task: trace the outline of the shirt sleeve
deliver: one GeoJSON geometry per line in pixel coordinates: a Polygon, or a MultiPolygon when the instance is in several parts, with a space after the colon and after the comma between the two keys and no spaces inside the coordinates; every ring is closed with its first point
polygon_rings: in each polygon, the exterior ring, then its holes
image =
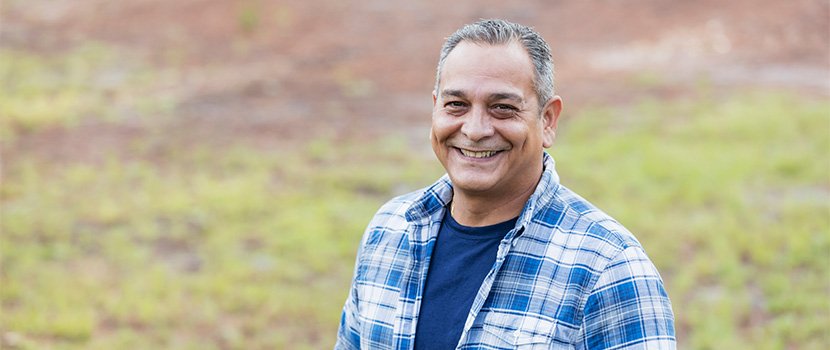
{"type": "Polygon", "coordinates": [[[365,239],[365,233],[356,257],[354,272],[349,293],[343,308],[336,341],[334,348],[336,350],[359,350],[360,346],[360,340],[358,308],[358,300],[357,290],[355,284],[359,267],[360,257],[365,239]]]}
{"type": "Polygon", "coordinates": [[[348,350],[352,349],[359,350],[360,336],[358,331],[356,306],[353,289],[349,294],[349,295],[343,309],[340,323],[337,335],[337,339],[334,348],[336,350],[348,350]]]}
{"type": "Polygon", "coordinates": [[[673,314],[670,301],[658,272],[641,247],[633,246],[622,250],[608,265],[600,275],[585,304],[582,328],[580,349],[676,349],[676,344],[673,314]]]}

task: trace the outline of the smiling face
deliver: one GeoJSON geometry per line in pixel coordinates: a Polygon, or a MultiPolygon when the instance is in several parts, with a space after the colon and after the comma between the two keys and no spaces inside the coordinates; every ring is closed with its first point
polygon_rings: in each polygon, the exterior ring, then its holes
{"type": "Polygon", "coordinates": [[[541,176],[543,149],[551,146],[561,105],[560,97],[553,97],[541,109],[533,85],[533,66],[524,48],[517,42],[496,46],[461,41],[447,57],[442,68],[438,91],[434,92],[434,105],[430,137],[433,150],[451,178],[455,191],[468,196],[495,198],[507,197],[533,189],[541,176]]]}

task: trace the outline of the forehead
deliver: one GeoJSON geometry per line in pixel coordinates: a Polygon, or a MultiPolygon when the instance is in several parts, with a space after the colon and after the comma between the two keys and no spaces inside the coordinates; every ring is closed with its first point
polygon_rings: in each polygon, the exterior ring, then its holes
{"type": "Polygon", "coordinates": [[[524,48],[516,41],[501,45],[492,45],[484,43],[476,43],[464,41],[458,44],[447,56],[442,68],[439,95],[445,90],[463,91],[469,94],[481,92],[491,93],[510,93],[524,95],[529,99],[533,93],[533,66],[529,56],[524,48]]]}

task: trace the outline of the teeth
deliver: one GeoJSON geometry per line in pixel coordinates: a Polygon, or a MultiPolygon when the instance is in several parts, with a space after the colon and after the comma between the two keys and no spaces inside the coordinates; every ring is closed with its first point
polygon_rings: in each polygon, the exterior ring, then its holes
{"type": "Polygon", "coordinates": [[[499,151],[470,151],[462,149],[460,149],[461,153],[466,156],[468,157],[477,158],[485,158],[490,157],[496,154],[499,151]]]}

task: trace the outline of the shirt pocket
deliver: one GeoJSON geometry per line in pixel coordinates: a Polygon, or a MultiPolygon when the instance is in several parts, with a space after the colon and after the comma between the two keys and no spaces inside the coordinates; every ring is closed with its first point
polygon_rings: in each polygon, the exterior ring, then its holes
{"type": "Polygon", "coordinates": [[[570,349],[571,346],[556,342],[553,336],[556,330],[556,322],[530,316],[506,315],[490,315],[482,326],[484,337],[492,342],[485,341],[485,343],[491,343],[499,348],[510,349],[534,350],[539,349],[570,349]]]}

